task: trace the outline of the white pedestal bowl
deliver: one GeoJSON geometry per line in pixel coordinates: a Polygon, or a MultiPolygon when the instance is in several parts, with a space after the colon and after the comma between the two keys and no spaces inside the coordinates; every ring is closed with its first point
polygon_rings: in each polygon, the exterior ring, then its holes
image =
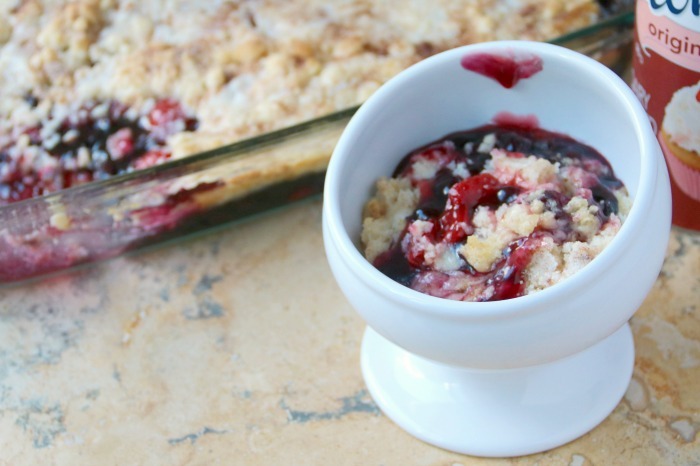
{"type": "Polygon", "coordinates": [[[631,91],[613,72],[583,55],[548,44],[525,42],[496,42],[469,46],[441,53],[411,67],[384,85],[361,107],[344,132],[331,159],[324,192],[323,231],[328,260],[339,286],[368,325],[362,347],[362,369],[369,391],[382,410],[401,427],[422,440],[453,451],[480,456],[516,456],[547,450],[577,438],[599,424],[621,400],[631,377],[634,355],[632,336],[627,323],[652,287],[662,264],[670,230],[670,193],[668,176],[658,144],[643,109],[631,91]],[[447,134],[489,123],[500,111],[522,116],[534,115],[544,129],[567,134],[599,150],[608,160],[635,200],[629,215],[613,242],[585,268],[563,281],[538,293],[504,301],[476,303],[456,302],[424,295],[394,282],[373,267],[358,249],[363,209],[379,176],[389,176],[405,153],[447,134]],[[461,58],[472,53],[503,54],[534,54],[542,59],[543,70],[508,89],[491,78],[463,69],[461,58]]]}

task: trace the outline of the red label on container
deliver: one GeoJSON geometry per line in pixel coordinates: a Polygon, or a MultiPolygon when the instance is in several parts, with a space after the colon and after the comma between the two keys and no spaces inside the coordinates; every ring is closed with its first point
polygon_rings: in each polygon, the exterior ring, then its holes
{"type": "Polygon", "coordinates": [[[648,113],[651,123],[660,141],[672,179],[673,199],[673,220],[675,225],[700,231],[700,98],[700,4],[700,0],[638,0],[636,7],[636,38],[633,61],[634,66],[632,88],[648,113]]]}
{"type": "MultiPolygon", "coordinates": [[[[679,66],[693,71],[700,72],[700,31],[696,31],[683,26],[670,17],[652,11],[651,2],[639,0],[636,11],[636,20],[639,45],[642,53],[649,57],[651,49],[665,59],[679,66]]],[[[686,6],[692,15],[692,5],[690,1],[685,1],[686,6]]],[[[673,0],[667,0],[667,6],[673,5],[673,0]]]]}

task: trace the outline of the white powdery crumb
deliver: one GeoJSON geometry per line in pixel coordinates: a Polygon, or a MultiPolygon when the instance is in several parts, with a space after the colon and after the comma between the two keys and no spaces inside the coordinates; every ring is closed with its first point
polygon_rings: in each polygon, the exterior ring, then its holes
{"type": "Polygon", "coordinates": [[[587,200],[578,196],[574,196],[563,209],[572,216],[574,230],[582,234],[589,240],[598,232],[601,226],[600,222],[597,216],[598,207],[590,205],[587,200]]]}
{"type": "Polygon", "coordinates": [[[470,235],[467,239],[466,243],[458,250],[472,266],[479,272],[486,272],[490,271],[494,263],[502,257],[502,251],[508,242],[504,242],[496,235],[489,235],[482,237],[476,235],[470,235]]]}
{"type": "Polygon", "coordinates": [[[492,151],[495,145],[496,141],[496,136],[492,133],[484,137],[477,150],[479,152],[484,153],[488,153],[492,151]]]}
{"type": "Polygon", "coordinates": [[[531,234],[537,226],[539,222],[539,215],[530,212],[529,208],[525,205],[521,204],[511,204],[505,211],[503,218],[504,225],[519,236],[525,237],[531,234]]]}
{"type": "Polygon", "coordinates": [[[412,164],[413,170],[413,175],[414,179],[419,180],[425,180],[432,179],[440,169],[440,165],[437,161],[421,158],[412,164]]]}
{"type": "Polygon", "coordinates": [[[71,225],[71,221],[67,214],[63,212],[55,213],[50,217],[50,225],[58,230],[65,231],[69,229],[71,225]]]}
{"type": "Polygon", "coordinates": [[[383,178],[378,181],[376,196],[369,201],[365,208],[364,218],[361,239],[365,249],[365,255],[371,262],[381,253],[389,248],[403,230],[405,225],[405,219],[411,214],[418,202],[418,192],[411,187],[410,181],[406,179],[391,179],[383,178]]]}
{"type": "Polygon", "coordinates": [[[561,246],[555,244],[552,238],[544,238],[536,252],[534,253],[530,263],[524,272],[526,277],[526,292],[529,293],[542,290],[556,283],[561,279],[563,262],[561,246]]]}
{"type": "Polygon", "coordinates": [[[465,163],[459,162],[461,163],[449,162],[448,167],[456,177],[463,179],[467,178],[470,174],[467,168],[465,163]]]}
{"type": "Polygon", "coordinates": [[[528,189],[543,188],[543,187],[555,189],[561,184],[556,180],[559,173],[559,168],[558,164],[553,164],[545,159],[534,156],[525,156],[522,154],[509,152],[502,149],[493,149],[491,152],[494,176],[504,183],[511,183],[517,179],[519,185],[528,189]]]}

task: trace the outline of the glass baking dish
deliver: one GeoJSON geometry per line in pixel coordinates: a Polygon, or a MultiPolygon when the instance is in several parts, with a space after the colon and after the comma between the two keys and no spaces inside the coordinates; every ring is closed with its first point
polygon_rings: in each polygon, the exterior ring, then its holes
{"type": "MultiPolygon", "coordinates": [[[[322,192],[325,167],[335,144],[345,126],[357,108],[350,108],[314,120],[160,165],[36,198],[0,207],[0,283],[10,283],[44,275],[180,238],[318,195],[322,192]]],[[[624,7],[597,24],[551,41],[582,52],[599,60],[620,74],[626,70],[631,52],[633,14],[624,7]]]]}

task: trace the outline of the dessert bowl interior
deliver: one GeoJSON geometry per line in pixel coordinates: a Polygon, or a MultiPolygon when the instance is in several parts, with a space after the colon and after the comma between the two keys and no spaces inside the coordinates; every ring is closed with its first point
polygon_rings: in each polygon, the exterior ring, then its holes
{"type": "MultiPolygon", "coordinates": [[[[453,50],[428,59],[407,70],[378,91],[358,112],[338,145],[333,164],[329,169],[330,187],[344,194],[337,205],[343,226],[352,239],[359,238],[362,218],[361,209],[379,176],[389,176],[400,159],[412,150],[449,133],[490,123],[502,111],[517,116],[535,115],[541,128],[566,134],[595,148],[608,159],[632,196],[636,197],[643,170],[655,168],[649,149],[641,146],[649,142],[640,137],[640,121],[629,117],[637,105],[624,87],[609,85],[619,80],[614,74],[594,61],[559,47],[525,42],[505,42],[453,50]],[[464,54],[499,50],[512,50],[538,54],[543,60],[543,70],[532,77],[521,81],[510,90],[493,79],[465,70],[459,63],[464,54]]],[[[645,177],[652,179],[653,174],[646,172],[645,177]]]]}
{"type": "Polygon", "coordinates": [[[365,103],[351,121],[337,145],[328,168],[324,193],[324,234],[329,260],[336,278],[355,308],[378,333],[412,352],[439,361],[471,367],[515,367],[546,362],[575,353],[615,332],[634,313],[656,278],[667,243],[670,220],[667,175],[644,111],[626,85],[613,73],[595,61],[565,49],[547,44],[511,41],[473,45],[445,52],[413,66],[385,84],[365,103]],[[480,303],[455,302],[423,295],[390,280],[363,258],[359,243],[363,208],[380,176],[390,176],[400,159],[412,150],[448,134],[486,124],[505,117],[537,122],[542,129],[563,133],[595,148],[609,160],[618,178],[624,182],[634,201],[629,217],[614,240],[594,261],[569,279],[537,293],[507,301],[480,303]],[[542,70],[508,89],[493,78],[464,69],[462,57],[479,53],[542,59],[542,70]],[[621,280],[632,277],[635,286],[620,294],[621,280]]]}

